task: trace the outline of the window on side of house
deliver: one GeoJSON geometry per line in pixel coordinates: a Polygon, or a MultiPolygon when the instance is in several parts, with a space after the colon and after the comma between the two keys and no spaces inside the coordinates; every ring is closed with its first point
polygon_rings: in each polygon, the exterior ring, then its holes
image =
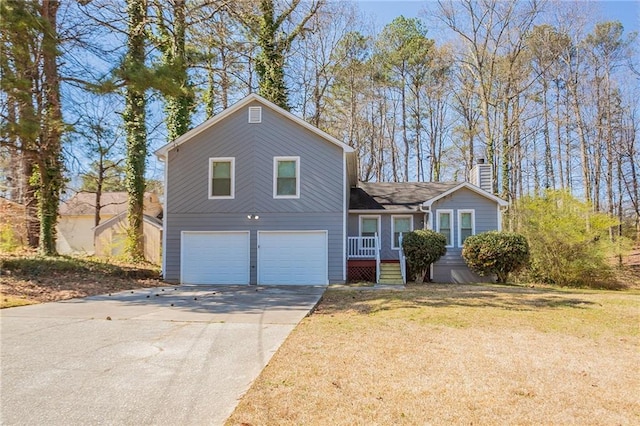
{"type": "Polygon", "coordinates": [[[409,215],[403,216],[392,216],[392,249],[400,249],[400,242],[399,238],[401,233],[405,235],[413,230],[413,217],[409,215]]]}
{"type": "Polygon", "coordinates": [[[445,236],[446,242],[446,247],[453,247],[453,225],[452,227],[453,211],[451,210],[437,210],[436,214],[437,224],[437,232],[438,232],[445,236]]]}
{"type": "Polygon", "coordinates": [[[376,234],[379,235],[379,216],[360,216],[360,237],[374,237],[376,234]]]}
{"type": "Polygon", "coordinates": [[[209,199],[234,199],[235,183],[235,159],[230,157],[226,157],[224,158],[211,158],[209,162],[209,199]]]}
{"type": "Polygon", "coordinates": [[[475,214],[474,210],[458,210],[458,243],[459,247],[462,247],[466,238],[470,236],[475,234],[475,214]]]}
{"type": "Polygon", "coordinates": [[[299,163],[300,165],[299,157],[274,157],[274,198],[299,198],[300,195],[299,163]]]}
{"type": "MultiPolygon", "coordinates": [[[[359,233],[360,237],[373,237],[378,236],[378,241],[380,241],[380,216],[359,216],[359,233]]],[[[361,239],[359,243],[360,250],[375,249],[376,243],[374,239],[368,240],[363,240],[361,239]]]]}

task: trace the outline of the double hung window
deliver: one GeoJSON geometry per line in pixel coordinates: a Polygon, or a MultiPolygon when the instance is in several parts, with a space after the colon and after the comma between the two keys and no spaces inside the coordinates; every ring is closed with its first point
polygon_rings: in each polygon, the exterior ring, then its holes
{"type": "Polygon", "coordinates": [[[475,229],[474,210],[458,210],[458,233],[459,239],[458,243],[459,247],[462,247],[466,238],[470,236],[475,234],[475,229]]]}
{"type": "Polygon", "coordinates": [[[451,210],[437,210],[436,214],[437,224],[437,232],[441,233],[445,237],[446,241],[446,247],[453,247],[453,225],[452,227],[453,211],[451,210]]]}
{"type": "Polygon", "coordinates": [[[209,164],[209,199],[234,199],[235,173],[235,159],[227,157],[228,158],[211,158],[209,164]]]}
{"type": "Polygon", "coordinates": [[[392,216],[392,249],[400,249],[400,234],[405,235],[413,230],[413,220],[412,216],[392,216]]]}
{"type": "Polygon", "coordinates": [[[299,198],[300,191],[299,168],[299,157],[274,157],[274,198],[299,198]]]}

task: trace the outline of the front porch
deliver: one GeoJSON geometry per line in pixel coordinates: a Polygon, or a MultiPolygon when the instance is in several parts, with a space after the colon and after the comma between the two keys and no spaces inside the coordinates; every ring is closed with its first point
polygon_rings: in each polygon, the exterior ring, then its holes
{"type": "Polygon", "coordinates": [[[360,282],[364,281],[382,284],[406,284],[406,263],[403,251],[400,248],[399,260],[383,260],[380,256],[380,238],[377,235],[373,236],[348,237],[347,254],[347,282],[360,282]]]}

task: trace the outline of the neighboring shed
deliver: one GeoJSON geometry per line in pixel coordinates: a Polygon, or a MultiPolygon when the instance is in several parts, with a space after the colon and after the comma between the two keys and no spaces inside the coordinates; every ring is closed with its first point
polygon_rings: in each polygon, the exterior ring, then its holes
{"type": "MultiPolygon", "coordinates": [[[[123,212],[118,215],[111,218],[103,222],[95,228],[94,236],[95,244],[95,255],[105,257],[116,257],[123,254],[127,231],[126,212],[123,212]]],[[[161,260],[162,221],[149,215],[144,215],[143,227],[144,241],[144,255],[146,261],[160,265],[161,260]]]]}
{"type": "MultiPolygon", "coordinates": [[[[66,202],[61,203],[59,211],[59,218],[57,226],[57,249],[60,254],[83,253],[95,253],[94,240],[95,214],[95,193],[79,192],[66,202]]],[[[100,215],[101,223],[127,211],[128,196],[126,192],[107,192],[102,194],[100,215]]],[[[157,217],[162,211],[162,205],[156,193],[144,193],[144,213],[152,217],[157,217]]]]}

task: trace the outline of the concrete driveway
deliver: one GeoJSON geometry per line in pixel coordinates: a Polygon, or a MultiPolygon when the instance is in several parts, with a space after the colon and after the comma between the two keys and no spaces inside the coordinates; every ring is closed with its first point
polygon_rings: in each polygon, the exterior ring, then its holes
{"type": "Polygon", "coordinates": [[[1,344],[0,423],[4,425],[87,425],[91,424],[144,425],[215,425],[224,423],[244,393],[288,335],[319,301],[326,287],[302,286],[280,286],[274,287],[232,286],[190,287],[185,286],[146,289],[46,304],[0,310],[1,344]]]}

